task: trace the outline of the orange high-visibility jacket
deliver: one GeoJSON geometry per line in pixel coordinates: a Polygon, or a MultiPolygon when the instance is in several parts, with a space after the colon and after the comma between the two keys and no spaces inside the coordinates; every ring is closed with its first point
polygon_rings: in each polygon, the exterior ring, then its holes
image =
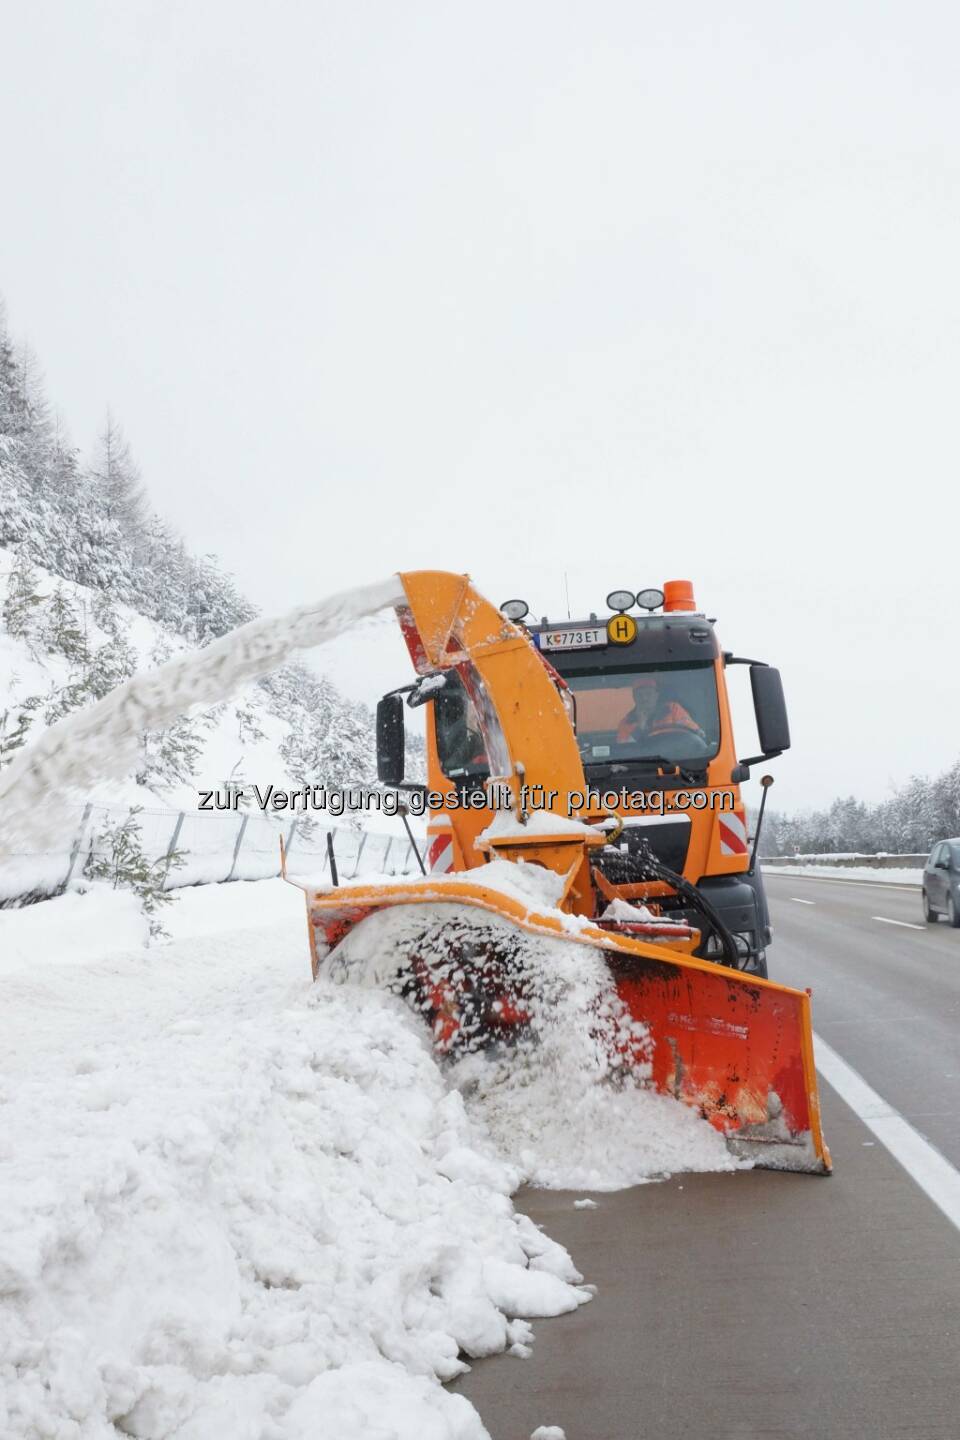
{"type": "MultiPolygon", "coordinates": [[[[653,736],[675,729],[684,729],[699,733],[700,729],[684,707],[675,702],[669,702],[655,713],[645,734],[653,736]]],[[[622,743],[633,739],[639,726],[639,721],[630,711],[621,721],[617,734],[617,741],[622,743]]]]}

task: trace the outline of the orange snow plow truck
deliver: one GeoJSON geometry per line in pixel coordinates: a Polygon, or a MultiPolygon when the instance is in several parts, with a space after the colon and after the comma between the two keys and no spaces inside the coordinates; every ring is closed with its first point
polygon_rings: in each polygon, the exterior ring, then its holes
{"type": "Polygon", "coordinates": [[[808,994],[767,980],[764,953],[769,931],[760,877],[751,861],[739,785],[753,765],[788,747],[789,735],[778,671],[749,661],[762,755],[743,762],[735,756],[724,669],[737,658],[720,651],[711,622],[696,610],[689,582],[668,582],[663,591],[612,592],[607,619],[529,624],[523,601],[495,608],[461,574],[427,571],[400,574],[404,595],[396,613],[418,678],[381,699],[377,713],[378,771],[383,786],[406,792],[411,810],[427,814],[429,873],[414,879],[305,885],[314,977],[346,954],[389,955],[408,999],[428,1019],[439,1052],[508,1044],[529,1021],[530,951],[594,967],[599,954],[627,1026],[608,1031],[614,1070],[631,1069],[634,1080],[696,1108],[738,1155],[770,1168],[828,1174],[831,1163],[821,1130],[808,994]],[[404,709],[425,706],[427,786],[404,781],[404,709]]]}

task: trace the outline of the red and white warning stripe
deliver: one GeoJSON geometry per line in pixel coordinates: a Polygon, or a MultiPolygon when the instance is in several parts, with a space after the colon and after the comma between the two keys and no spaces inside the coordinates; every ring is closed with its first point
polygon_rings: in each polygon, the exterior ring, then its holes
{"type": "Polygon", "coordinates": [[[718,820],[721,855],[746,855],[748,850],[747,828],[743,812],[734,811],[718,814],[718,820]]]}
{"type": "Polygon", "coordinates": [[[430,874],[442,874],[447,872],[452,868],[453,860],[453,840],[451,831],[444,831],[433,834],[430,838],[427,851],[427,869],[430,874]]]}

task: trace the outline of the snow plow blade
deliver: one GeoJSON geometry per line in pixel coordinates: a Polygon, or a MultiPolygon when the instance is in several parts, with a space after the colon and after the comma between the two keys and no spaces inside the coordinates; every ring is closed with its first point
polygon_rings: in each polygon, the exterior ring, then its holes
{"type": "MultiPolygon", "coordinates": [[[[651,926],[643,939],[610,932],[580,917],[531,908],[518,898],[460,874],[392,884],[350,885],[333,888],[305,885],[313,974],[337,973],[338,957],[350,951],[372,964],[387,962],[424,977],[414,1005],[432,1024],[435,1047],[442,1053],[452,1051],[468,1030],[502,1034],[524,1024],[525,998],[516,979],[518,958],[544,940],[593,952],[600,952],[616,994],[628,1013],[637,1039],[617,1042],[617,1063],[630,1069],[636,1081],[693,1107],[724,1136],[730,1151],[760,1167],[825,1174],[832,1168],[821,1130],[808,994],[685,954],[699,941],[696,929],[679,936],[675,927],[651,926]]],[[[550,946],[540,946],[549,963],[550,946]]]]}

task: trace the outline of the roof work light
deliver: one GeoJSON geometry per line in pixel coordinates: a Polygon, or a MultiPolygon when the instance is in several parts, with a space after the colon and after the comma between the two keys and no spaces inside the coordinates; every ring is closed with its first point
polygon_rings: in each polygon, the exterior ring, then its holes
{"type": "Polygon", "coordinates": [[[658,608],[664,604],[664,594],[661,590],[654,588],[647,588],[639,591],[636,597],[636,602],[640,608],[650,611],[658,608]]]}
{"type": "Polygon", "coordinates": [[[606,603],[610,610],[621,613],[630,609],[635,603],[636,598],[633,592],[625,590],[616,590],[607,594],[606,603]]]}

